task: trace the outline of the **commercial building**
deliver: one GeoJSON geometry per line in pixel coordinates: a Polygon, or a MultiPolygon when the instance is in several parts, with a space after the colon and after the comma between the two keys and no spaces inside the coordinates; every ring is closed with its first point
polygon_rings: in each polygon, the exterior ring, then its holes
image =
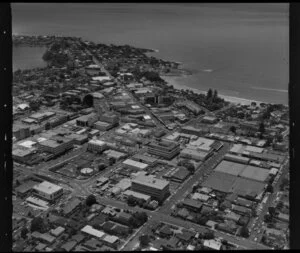
{"type": "Polygon", "coordinates": [[[111,124],[114,125],[118,124],[119,120],[118,116],[114,113],[110,112],[106,112],[99,116],[100,121],[106,122],[111,124]]]}
{"type": "Polygon", "coordinates": [[[202,207],[202,203],[199,201],[192,199],[185,199],[182,203],[184,207],[185,207],[192,210],[196,211],[200,211],[201,207],[202,207]]]}
{"type": "Polygon", "coordinates": [[[100,115],[108,111],[109,111],[109,106],[105,98],[102,94],[98,92],[95,92],[91,94],[93,97],[93,104],[96,111],[98,115],[100,115]]]}
{"type": "Polygon", "coordinates": [[[27,150],[22,149],[18,148],[20,149],[16,149],[12,151],[12,156],[13,160],[15,160],[17,162],[25,163],[30,160],[33,156],[34,155],[34,151],[26,149],[27,150]]]}
{"type": "Polygon", "coordinates": [[[216,117],[208,116],[204,116],[202,120],[203,124],[204,123],[214,124],[218,122],[218,119],[216,117]]]}
{"type": "Polygon", "coordinates": [[[94,128],[96,128],[98,130],[102,131],[106,131],[112,128],[113,128],[114,125],[110,123],[101,121],[98,121],[94,123],[94,128]]]}
{"type": "Polygon", "coordinates": [[[58,116],[57,116],[53,118],[48,121],[50,125],[51,128],[53,128],[62,124],[63,124],[68,121],[68,115],[60,115],[58,116]]]}
{"type": "Polygon", "coordinates": [[[99,75],[101,71],[101,67],[99,65],[94,64],[87,66],[85,69],[86,73],[91,76],[99,75]]]}
{"type": "Polygon", "coordinates": [[[88,137],[87,135],[77,134],[71,134],[67,137],[74,140],[74,144],[79,145],[81,145],[88,141],[88,137]]]}
{"type": "Polygon", "coordinates": [[[72,148],[73,148],[74,140],[69,138],[55,136],[51,139],[39,142],[38,145],[39,149],[45,152],[48,152],[53,154],[56,155],[60,154],[72,148]]]}
{"type": "Polygon", "coordinates": [[[180,145],[177,143],[167,141],[163,140],[159,140],[161,141],[153,141],[148,144],[148,153],[154,155],[161,157],[162,157],[169,160],[179,154],[180,150],[180,145]]]}
{"type": "Polygon", "coordinates": [[[52,117],[57,113],[53,112],[45,112],[43,113],[37,113],[33,114],[30,116],[29,117],[29,118],[34,120],[38,123],[42,123],[41,122],[52,117]]]}
{"type": "Polygon", "coordinates": [[[209,132],[207,131],[202,128],[197,128],[193,126],[184,126],[183,128],[182,126],[181,132],[184,133],[192,135],[201,136],[209,132]]]}
{"type": "Polygon", "coordinates": [[[30,128],[26,126],[17,126],[19,125],[15,126],[14,124],[13,129],[13,136],[18,140],[20,140],[26,138],[30,136],[30,128]]]}
{"type": "Polygon", "coordinates": [[[100,153],[104,151],[107,147],[107,145],[104,141],[92,139],[92,140],[89,141],[88,144],[87,150],[90,151],[94,152],[98,152],[100,153]]]}
{"type": "Polygon", "coordinates": [[[123,195],[128,197],[131,196],[137,199],[145,200],[147,204],[148,203],[149,203],[151,199],[151,196],[137,192],[130,190],[126,190],[123,194],[123,195]]]}
{"type": "Polygon", "coordinates": [[[155,199],[162,201],[169,195],[169,183],[168,181],[155,178],[152,176],[139,175],[134,180],[133,178],[132,183],[131,190],[142,193],[148,195],[149,195],[155,199]]]}
{"type": "Polygon", "coordinates": [[[209,156],[209,153],[196,149],[186,148],[184,148],[180,153],[180,157],[184,158],[191,159],[198,161],[202,161],[206,160],[209,156]]]}
{"type": "Polygon", "coordinates": [[[126,159],[122,164],[127,168],[132,169],[136,169],[143,170],[147,168],[148,166],[148,164],[143,163],[135,161],[131,159],[126,159]]]}
{"type": "Polygon", "coordinates": [[[117,160],[115,161],[117,161],[127,156],[126,154],[121,152],[110,149],[107,150],[103,152],[107,157],[108,158],[113,158],[117,160]]]}
{"type": "Polygon", "coordinates": [[[34,186],[33,189],[34,193],[38,196],[49,201],[54,201],[63,195],[63,188],[59,186],[46,181],[34,186]]]}
{"type": "Polygon", "coordinates": [[[106,234],[103,232],[99,230],[95,229],[91,226],[89,225],[87,225],[81,229],[81,233],[82,232],[89,235],[96,237],[99,239],[105,238],[104,237],[106,234]]]}
{"type": "Polygon", "coordinates": [[[157,163],[157,159],[149,156],[138,154],[135,155],[131,158],[136,161],[148,164],[149,166],[153,166],[157,163]]]}
{"type": "Polygon", "coordinates": [[[225,160],[230,161],[236,162],[244,164],[248,164],[250,160],[249,158],[241,156],[230,154],[226,154],[224,157],[225,160]]]}
{"type": "Polygon", "coordinates": [[[78,126],[85,127],[91,127],[98,119],[97,115],[94,113],[90,113],[92,114],[84,115],[76,119],[76,123],[78,126]]]}

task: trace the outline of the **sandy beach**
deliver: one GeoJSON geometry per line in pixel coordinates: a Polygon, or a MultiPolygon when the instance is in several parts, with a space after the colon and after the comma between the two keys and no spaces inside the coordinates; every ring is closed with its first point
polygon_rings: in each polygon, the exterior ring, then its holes
{"type": "MultiPolygon", "coordinates": [[[[182,90],[181,89],[187,90],[185,89],[192,90],[196,93],[201,94],[205,94],[208,92],[206,91],[200,90],[195,88],[191,88],[179,82],[175,76],[161,76],[168,84],[169,85],[174,85],[172,86],[176,89],[182,90]]],[[[252,101],[253,102],[256,102],[257,104],[262,103],[266,103],[262,101],[252,100],[247,99],[231,96],[227,96],[220,94],[219,95],[220,97],[225,99],[227,101],[236,104],[246,105],[250,105],[252,101]]]]}

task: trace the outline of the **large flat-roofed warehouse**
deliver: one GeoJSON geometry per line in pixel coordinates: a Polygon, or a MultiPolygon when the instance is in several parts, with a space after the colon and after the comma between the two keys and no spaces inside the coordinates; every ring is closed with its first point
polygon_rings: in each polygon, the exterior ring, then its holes
{"type": "Polygon", "coordinates": [[[251,179],[256,181],[260,181],[262,182],[266,181],[266,180],[269,176],[269,170],[249,165],[250,166],[246,166],[244,170],[241,172],[240,177],[251,179]]]}
{"type": "Polygon", "coordinates": [[[234,186],[234,193],[235,193],[240,196],[245,197],[250,197],[254,199],[255,198],[263,192],[266,184],[262,182],[255,181],[244,178],[237,177],[234,186]]]}
{"type": "Polygon", "coordinates": [[[153,176],[138,175],[134,180],[133,178],[132,183],[131,190],[145,194],[150,196],[160,201],[164,200],[169,194],[169,182],[165,180],[158,179],[153,176]]]}
{"type": "Polygon", "coordinates": [[[232,162],[227,161],[223,161],[213,170],[220,172],[226,173],[232,175],[237,176],[245,169],[246,165],[232,162]]]}
{"type": "Polygon", "coordinates": [[[148,146],[148,153],[151,154],[159,156],[169,160],[179,154],[180,150],[180,145],[177,143],[167,141],[163,140],[164,141],[154,141],[149,143],[148,146]]]}
{"type": "Polygon", "coordinates": [[[236,177],[232,175],[226,173],[218,172],[213,172],[207,179],[207,180],[202,183],[202,186],[205,187],[211,188],[218,191],[227,193],[232,192],[234,183],[236,179],[236,177]]]}
{"type": "Polygon", "coordinates": [[[269,176],[269,170],[254,166],[238,163],[226,161],[223,160],[214,170],[217,172],[220,172],[228,174],[235,176],[246,178],[257,181],[261,181],[262,182],[266,181],[269,176]]]}
{"type": "Polygon", "coordinates": [[[215,172],[210,176],[209,176],[207,180],[203,183],[202,184],[203,187],[211,188],[217,191],[223,192],[226,193],[235,193],[240,196],[244,197],[248,196],[249,197],[255,198],[263,192],[266,184],[265,183],[234,176],[226,173],[220,172],[215,172]]]}
{"type": "Polygon", "coordinates": [[[33,189],[37,196],[38,195],[40,197],[49,201],[51,201],[55,200],[60,197],[63,193],[63,188],[59,186],[46,181],[34,186],[33,189]]]}

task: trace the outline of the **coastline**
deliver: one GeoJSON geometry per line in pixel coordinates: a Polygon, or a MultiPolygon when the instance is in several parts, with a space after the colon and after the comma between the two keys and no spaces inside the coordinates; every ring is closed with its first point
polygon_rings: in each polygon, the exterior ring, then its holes
{"type": "MultiPolygon", "coordinates": [[[[179,83],[175,78],[179,76],[173,76],[161,75],[161,78],[165,80],[168,84],[169,85],[173,85],[174,88],[178,90],[185,89],[194,91],[196,93],[201,94],[205,94],[208,92],[194,88],[189,87],[186,85],[179,83]]],[[[266,102],[249,99],[242,98],[238,97],[230,96],[219,94],[220,97],[231,103],[245,105],[251,105],[251,102],[255,102],[258,104],[263,103],[270,104],[272,103],[266,103],[266,102]]]]}

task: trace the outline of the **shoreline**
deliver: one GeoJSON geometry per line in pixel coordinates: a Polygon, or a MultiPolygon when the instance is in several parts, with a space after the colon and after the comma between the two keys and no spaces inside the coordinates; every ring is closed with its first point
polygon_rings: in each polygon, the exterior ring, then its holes
{"type": "MultiPolygon", "coordinates": [[[[174,76],[169,76],[161,75],[161,78],[165,80],[168,84],[166,85],[173,85],[174,88],[178,90],[184,89],[185,90],[191,90],[199,94],[205,94],[208,92],[195,88],[188,87],[187,85],[181,84],[177,81],[173,79],[177,78],[174,76]]],[[[220,97],[231,103],[245,105],[251,105],[252,102],[254,102],[258,104],[262,103],[269,104],[274,104],[272,103],[271,103],[260,101],[249,99],[231,96],[219,94],[218,93],[219,97],[220,97]]]]}

